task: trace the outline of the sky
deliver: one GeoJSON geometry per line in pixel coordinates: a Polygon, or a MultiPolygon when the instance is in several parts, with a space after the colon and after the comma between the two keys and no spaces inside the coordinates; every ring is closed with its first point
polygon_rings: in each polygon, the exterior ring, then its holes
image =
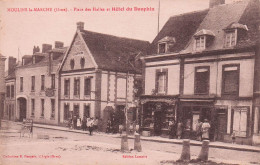
{"type": "MultiPolygon", "coordinates": [[[[114,35],[117,36],[149,41],[150,43],[155,38],[158,31],[158,12],[159,0],[54,0],[0,0],[0,53],[7,57],[12,56],[18,59],[18,53],[20,61],[23,55],[32,55],[33,46],[38,46],[41,48],[43,43],[52,44],[53,46],[55,41],[63,41],[65,46],[69,46],[76,31],[76,22],[83,21],[85,30],[114,35]],[[154,11],[136,11],[134,7],[141,8],[154,8],[154,11]],[[124,11],[112,11],[112,7],[119,7],[124,11]],[[48,9],[48,11],[29,11],[29,8],[33,10],[35,9],[48,9]],[[103,9],[106,11],[94,11],[93,8],[99,9],[103,9]],[[14,12],[19,8],[20,12],[14,12]],[[132,11],[126,10],[131,7],[132,11]],[[92,11],[85,11],[86,8],[92,11]],[[62,9],[67,9],[67,11],[62,11],[62,9]],[[20,11],[22,7],[24,10],[20,11]],[[81,9],[84,11],[77,11],[81,9]]],[[[172,16],[194,11],[201,10],[208,8],[209,0],[160,0],[159,29],[161,29],[168,19],[172,16]]],[[[227,4],[235,0],[226,0],[227,4]]]]}

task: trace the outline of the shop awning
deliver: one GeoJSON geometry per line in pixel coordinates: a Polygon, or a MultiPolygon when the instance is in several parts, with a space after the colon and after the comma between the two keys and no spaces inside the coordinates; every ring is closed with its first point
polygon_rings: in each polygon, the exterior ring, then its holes
{"type": "Polygon", "coordinates": [[[180,101],[183,102],[211,102],[215,101],[216,96],[214,95],[183,95],[179,97],[180,101]]]}
{"type": "Polygon", "coordinates": [[[140,103],[143,104],[147,103],[148,102],[162,102],[166,103],[170,105],[175,105],[176,101],[177,101],[178,95],[142,95],[140,98],[140,103]]]}

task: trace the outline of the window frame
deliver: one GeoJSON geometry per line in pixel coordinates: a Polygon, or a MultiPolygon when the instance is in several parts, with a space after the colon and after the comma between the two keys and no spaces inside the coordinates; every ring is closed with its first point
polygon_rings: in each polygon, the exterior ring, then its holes
{"type": "Polygon", "coordinates": [[[55,99],[51,99],[51,119],[54,119],[55,117],[55,99]]]}
{"type": "Polygon", "coordinates": [[[35,76],[31,76],[31,91],[34,92],[35,90],[35,76]]]}
{"type": "Polygon", "coordinates": [[[70,94],[70,79],[64,79],[64,96],[69,96],[70,94]],[[68,88],[67,89],[67,87],[68,87],[68,88]]]}
{"type": "Polygon", "coordinates": [[[75,96],[79,97],[80,95],[80,78],[74,78],[74,93],[73,91],[74,96],[75,96]]]}
{"type": "Polygon", "coordinates": [[[197,95],[207,95],[209,94],[210,82],[210,66],[197,66],[196,68],[195,66],[194,81],[194,94],[197,95]],[[200,93],[196,90],[198,90],[197,86],[199,83],[198,84],[198,79],[196,75],[198,75],[196,74],[200,72],[196,72],[200,69],[207,69],[207,71],[206,71],[208,75],[207,75],[208,77],[207,82],[208,80],[207,85],[206,87],[207,89],[205,93],[200,93]]]}
{"type": "Polygon", "coordinates": [[[84,78],[84,96],[90,96],[91,94],[91,77],[88,77],[84,78]],[[88,83],[86,82],[89,81],[88,83]],[[88,85],[88,89],[87,87],[88,85]]]}
{"type": "Polygon", "coordinates": [[[44,91],[45,89],[45,75],[41,75],[41,91],[44,91]]]}
{"type": "Polygon", "coordinates": [[[222,97],[229,96],[227,97],[233,96],[238,97],[239,95],[240,78],[240,64],[225,64],[227,65],[222,65],[222,80],[221,95],[222,97]],[[237,75],[237,91],[235,92],[226,92],[224,91],[226,75],[225,77],[225,68],[229,68],[230,67],[237,67],[237,71],[236,69],[237,75]]]}
{"type": "Polygon", "coordinates": [[[11,89],[10,85],[7,85],[6,88],[6,97],[9,98],[11,97],[11,89]]]}
{"type": "Polygon", "coordinates": [[[23,92],[23,77],[20,77],[20,92],[23,92]]]}
{"type": "Polygon", "coordinates": [[[63,113],[63,119],[66,120],[70,119],[70,109],[69,111],[70,107],[70,105],[71,104],[67,103],[68,104],[64,103],[64,107],[63,111],[64,115],[63,113]]]}
{"type": "Polygon", "coordinates": [[[51,88],[54,89],[55,89],[55,74],[51,74],[51,88]]]}
{"type": "Polygon", "coordinates": [[[83,57],[81,57],[80,62],[81,69],[84,69],[85,63],[85,58],[83,57]]]}
{"type": "Polygon", "coordinates": [[[11,93],[10,97],[13,98],[14,98],[15,92],[14,85],[11,85],[11,93]]]}
{"type": "Polygon", "coordinates": [[[155,90],[156,94],[162,95],[166,95],[168,91],[168,69],[166,68],[162,69],[157,69],[156,71],[156,75],[155,82],[156,80],[155,85],[155,90]],[[164,92],[159,92],[159,76],[161,75],[165,75],[164,86],[164,92]]]}
{"type": "Polygon", "coordinates": [[[227,29],[229,30],[225,30],[225,36],[224,43],[224,47],[229,48],[230,47],[234,47],[237,43],[237,29],[227,29]],[[232,46],[232,40],[234,36],[234,43],[232,46]],[[229,39],[227,38],[229,35],[230,33],[231,35],[229,39]],[[227,44],[227,42],[228,40],[229,42],[228,43],[230,44],[227,44]]]}
{"type": "Polygon", "coordinates": [[[70,61],[70,66],[72,70],[75,68],[75,61],[76,60],[72,59],[70,61]]]}
{"type": "Polygon", "coordinates": [[[158,44],[158,54],[163,54],[167,52],[167,43],[165,42],[161,42],[159,43],[158,44]],[[164,45],[164,50],[162,53],[161,49],[161,46],[164,45]]]}
{"type": "Polygon", "coordinates": [[[44,116],[45,106],[44,108],[45,104],[45,99],[41,99],[41,115],[42,119],[44,116]]]}
{"type": "Polygon", "coordinates": [[[204,35],[199,35],[201,36],[196,36],[194,37],[195,41],[194,46],[195,44],[194,48],[195,46],[195,50],[204,50],[206,47],[206,40],[207,42],[206,37],[208,36],[204,35]],[[199,46],[197,46],[198,44],[199,42],[199,46]],[[203,48],[202,46],[203,43],[203,48]]]}

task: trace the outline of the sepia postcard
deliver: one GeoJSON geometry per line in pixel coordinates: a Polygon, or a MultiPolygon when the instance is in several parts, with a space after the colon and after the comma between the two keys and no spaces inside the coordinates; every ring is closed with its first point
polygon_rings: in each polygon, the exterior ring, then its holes
{"type": "Polygon", "coordinates": [[[260,0],[53,0],[0,0],[0,165],[72,165],[189,165],[251,165],[260,164],[260,0]]]}

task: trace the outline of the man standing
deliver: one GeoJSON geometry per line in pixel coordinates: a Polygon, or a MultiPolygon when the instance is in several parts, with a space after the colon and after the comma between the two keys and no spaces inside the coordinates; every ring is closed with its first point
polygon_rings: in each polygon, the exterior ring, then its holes
{"type": "Polygon", "coordinates": [[[209,134],[210,124],[209,124],[207,119],[205,119],[203,124],[202,125],[202,140],[209,140],[209,134]]]}

